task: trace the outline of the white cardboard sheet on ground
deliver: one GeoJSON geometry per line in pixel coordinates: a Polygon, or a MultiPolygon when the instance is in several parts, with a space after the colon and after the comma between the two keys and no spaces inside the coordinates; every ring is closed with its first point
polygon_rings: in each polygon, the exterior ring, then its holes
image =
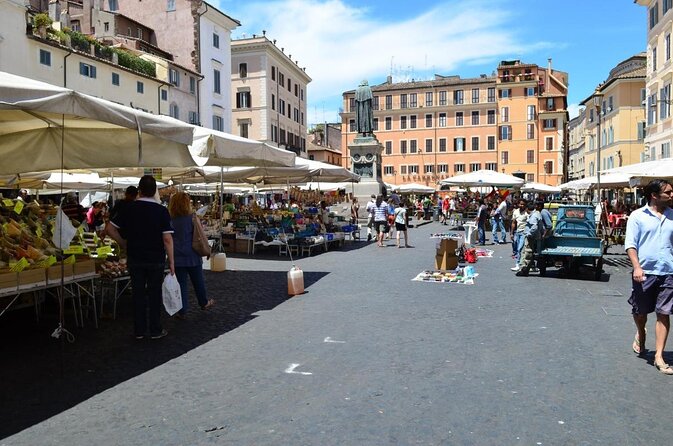
{"type": "Polygon", "coordinates": [[[474,280],[478,275],[476,273],[469,277],[459,276],[453,271],[426,270],[418,274],[412,281],[416,281],[436,283],[448,283],[465,284],[470,285],[474,284],[474,280]]]}

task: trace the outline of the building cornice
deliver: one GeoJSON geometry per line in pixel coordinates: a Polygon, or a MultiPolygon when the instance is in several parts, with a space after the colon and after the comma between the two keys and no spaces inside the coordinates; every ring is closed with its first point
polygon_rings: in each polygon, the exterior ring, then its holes
{"type": "Polygon", "coordinates": [[[311,82],[312,78],[306,73],[305,68],[300,67],[297,62],[294,61],[265,36],[261,37],[257,36],[252,38],[239,39],[231,40],[231,49],[232,57],[236,54],[243,54],[254,51],[268,52],[283,62],[286,67],[294,71],[304,78],[304,82],[307,84],[311,82]]]}

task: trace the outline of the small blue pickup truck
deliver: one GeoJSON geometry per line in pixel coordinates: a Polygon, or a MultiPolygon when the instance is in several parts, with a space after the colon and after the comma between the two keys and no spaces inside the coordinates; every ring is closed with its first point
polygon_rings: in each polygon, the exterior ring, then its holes
{"type": "Polygon", "coordinates": [[[582,205],[561,205],[558,210],[552,236],[542,239],[542,248],[538,256],[537,264],[541,276],[545,275],[548,266],[563,267],[567,273],[577,274],[581,265],[593,267],[595,280],[600,280],[602,275],[603,259],[603,240],[597,237],[594,206],[582,205]]]}

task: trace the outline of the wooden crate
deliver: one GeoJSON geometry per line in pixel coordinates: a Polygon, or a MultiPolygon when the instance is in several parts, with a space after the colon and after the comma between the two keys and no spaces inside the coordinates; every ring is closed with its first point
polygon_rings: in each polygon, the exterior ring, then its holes
{"type": "Polygon", "coordinates": [[[0,293],[10,292],[16,290],[18,286],[18,277],[17,273],[9,271],[11,272],[4,272],[0,273],[0,293]]]}
{"type": "Polygon", "coordinates": [[[88,260],[77,261],[74,265],[74,269],[73,273],[74,277],[82,277],[92,275],[96,273],[96,267],[95,260],[90,259],[88,260]]]}
{"type": "Polygon", "coordinates": [[[18,273],[18,288],[20,289],[29,288],[37,286],[41,286],[46,285],[47,281],[47,276],[45,268],[38,268],[36,269],[31,269],[22,271],[18,273]]]}
{"type": "Polygon", "coordinates": [[[72,278],[74,274],[73,264],[67,264],[63,266],[63,271],[60,263],[59,263],[47,268],[47,280],[48,284],[60,283],[61,281],[62,273],[64,279],[67,280],[72,278]]]}

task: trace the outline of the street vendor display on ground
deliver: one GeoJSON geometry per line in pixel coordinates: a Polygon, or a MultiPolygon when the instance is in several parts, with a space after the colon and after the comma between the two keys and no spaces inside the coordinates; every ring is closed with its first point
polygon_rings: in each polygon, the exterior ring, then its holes
{"type": "Polygon", "coordinates": [[[480,247],[474,249],[476,250],[477,257],[493,258],[494,251],[489,249],[483,248],[478,248],[480,247]]]}
{"type": "Polygon", "coordinates": [[[472,285],[474,284],[474,279],[479,275],[468,268],[473,268],[469,266],[464,268],[458,268],[455,270],[446,271],[436,270],[429,270],[423,271],[411,280],[416,281],[438,283],[452,283],[472,285]]]}
{"type": "Polygon", "coordinates": [[[434,233],[430,234],[430,238],[446,238],[461,239],[465,238],[463,234],[458,232],[448,232],[446,233],[434,233]]]}

